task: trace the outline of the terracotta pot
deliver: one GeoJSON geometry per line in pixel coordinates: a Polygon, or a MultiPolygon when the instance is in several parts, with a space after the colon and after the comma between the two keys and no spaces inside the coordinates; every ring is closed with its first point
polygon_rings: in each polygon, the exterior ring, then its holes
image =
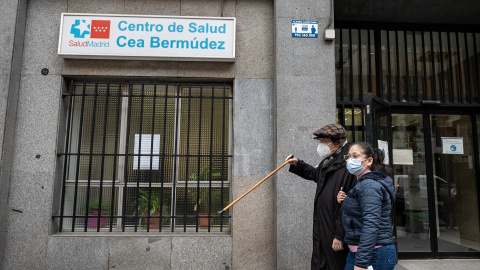
{"type": "MultiPolygon", "coordinates": [[[[160,218],[157,217],[155,218],[150,217],[149,228],[150,230],[155,229],[159,229],[160,225],[160,218]]],[[[153,216],[158,216],[160,215],[160,211],[157,211],[150,215],[153,216]]],[[[148,222],[148,218],[144,218],[143,220],[146,225],[148,222]]],[[[143,213],[144,216],[146,216],[149,214],[147,213],[143,213]]]]}
{"type": "MultiPolygon", "coordinates": [[[[199,217],[198,220],[198,224],[199,228],[204,229],[208,229],[209,222],[209,218],[207,217],[199,217]]],[[[210,219],[210,226],[214,225],[213,224],[214,219],[212,216],[210,219]]],[[[206,216],[209,214],[207,213],[199,213],[199,216],[206,216]]]]}

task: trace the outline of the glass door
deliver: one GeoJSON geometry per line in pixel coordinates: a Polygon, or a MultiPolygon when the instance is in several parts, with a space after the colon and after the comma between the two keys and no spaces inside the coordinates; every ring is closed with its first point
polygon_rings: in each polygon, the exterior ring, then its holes
{"type": "Polygon", "coordinates": [[[437,113],[427,110],[418,110],[411,113],[392,113],[392,164],[394,171],[394,183],[396,192],[395,211],[395,219],[398,250],[401,258],[430,257],[461,257],[478,256],[480,251],[480,235],[478,189],[476,170],[478,154],[478,132],[473,130],[472,120],[473,116],[469,115],[450,114],[444,111],[437,113]]]}
{"type": "Polygon", "coordinates": [[[424,118],[423,114],[392,114],[392,141],[393,155],[394,185],[396,193],[395,210],[396,233],[399,252],[431,252],[431,247],[429,239],[430,228],[428,199],[426,169],[426,163],[424,118]]]}
{"type": "Polygon", "coordinates": [[[478,200],[478,190],[475,166],[475,154],[473,140],[472,120],[470,115],[430,114],[433,176],[434,197],[436,220],[438,252],[467,252],[480,251],[480,234],[478,200]]]}

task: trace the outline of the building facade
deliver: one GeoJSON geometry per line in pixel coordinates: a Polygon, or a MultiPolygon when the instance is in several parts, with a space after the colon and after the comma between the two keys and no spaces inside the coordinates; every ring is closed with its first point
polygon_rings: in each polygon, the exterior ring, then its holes
{"type": "MultiPolygon", "coordinates": [[[[311,132],[326,124],[338,121],[348,129],[350,141],[368,140],[387,151],[394,170],[397,195],[394,229],[400,258],[480,258],[479,192],[480,58],[479,5],[478,1],[408,3],[404,1],[287,1],[195,0],[93,1],[63,0],[15,1],[3,0],[0,27],[1,66],[0,103],[0,221],[0,269],[306,269],[310,267],[313,200],[315,183],[301,179],[281,170],[221,215],[217,213],[280,165],[292,153],[312,164],[318,163],[311,132]],[[234,21],[234,59],[199,59],[200,55],[169,57],[118,55],[110,58],[100,55],[59,55],[60,31],[65,14],[143,19],[195,20],[193,31],[201,31],[198,22],[205,19],[234,21]],[[298,38],[294,24],[314,25],[313,34],[298,38]],[[327,30],[336,32],[334,37],[323,36],[327,30]]],[[[68,26],[67,35],[93,35],[94,23],[83,28],[81,19],[68,26]]],[[[120,28],[125,32],[163,30],[150,24],[125,22],[120,28]]],[[[125,37],[124,48],[143,46],[141,41],[125,37]]],[[[222,33],[225,29],[210,26],[205,31],[222,33]]],[[[177,25],[165,31],[180,31],[177,25]]],[[[204,41],[211,47],[221,46],[204,41]]]]}

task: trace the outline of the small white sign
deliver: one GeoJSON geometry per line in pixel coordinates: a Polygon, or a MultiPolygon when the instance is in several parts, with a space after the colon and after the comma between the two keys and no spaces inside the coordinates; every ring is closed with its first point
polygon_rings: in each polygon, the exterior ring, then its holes
{"type": "Polygon", "coordinates": [[[384,162],[382,162],[386,165],[389,165],[389,157],[388,142],[386,141],[378,140],[378,149],[379,149],[383,152],[385,157],[384,158],[384,162]]]}
{"type": "Polygon", "coordinates": [[[59,56],[67,58],[106,59],[138,59],[200,61],[235,61],[235,41],[236,19],[227,17],[186,17],[164,16],[118,15],[80,14],[62,13],[60,29],[58,52],[59,56]]]}
{"type": "Polygon", "coordinates": [[[311,38],[318,38],[318,21],[295,20],[292,20],[292,37],[311,38]]]}
{"type": "Polygon", "coordinates": [[[133,170],[159,170],[159,165],[160,143],[160,134],[135,134],[134,149],[134,155],[154,155],[152,156],[134,156],[133,163],[133,170]],[[152,143],[152,137],[153,139],[153,146],[152,143]],[[138,163],[140,159],[140,164],[138,163]]]}
{"type": "Polygon", "coordinates": [[[442,137],[442,144],[443,154],[464,154],[463,139],[462,137],[442,137]]]}
{"type": "Polygon", "coordinates": [[[411,149],[393,149],[393,164],[396,165],[413,165],[413,150],[411,149]]]}

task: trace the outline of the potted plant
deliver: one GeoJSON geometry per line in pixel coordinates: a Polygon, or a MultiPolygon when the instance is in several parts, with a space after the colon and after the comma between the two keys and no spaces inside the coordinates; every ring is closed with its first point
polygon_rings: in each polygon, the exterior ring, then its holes
{"type": "MultiPolygon", "coordinates": [[[[138,203],[138,213],[144,216],[162,216],[169,213],[169,207],[168,200],[167,196],[163,195],[163,204],[159,192],[153,190],[149,191],[148,189],[140,189],[139,192],[140,193],[138,203]]],[[[149,223],[148,221],[148,217],[139,220],[141,226],[143,221],[145,225],[149,224],[149,229],[158,229],[160,225],[160,218],[157,217],[153,218],[150,217],[149,223]]],[[[164,218],[162,224],[168,224],[168,218],[164,218]]]]}
{"type": "Polygon", "coordinates": [[[88,202],[88,206],[86,203],[83,207],[82,212],[87,213],[88,213],[89,218],[88,219],[87,228],[92,228],[96,229],[99,224],[100,229],[106,227],[107,223],[107,218],[103,217],[104,216],[108,215],[109,211],[109,205],[106,203],[102,203],[100,206],[100,202],[98,198],[90,198],[88,202]],[[98,219],[99,213],[100,215],[100,222],[98,219]]]}
{"type": "MultiPolygon", "coordinates": [[[[209,220],[208,216],[212,213],[216,212],[216,210],[211,208],[209,214],[209,203],[211,197],[212,203],[211,201],[210,206],[214,206],[218,204],[213,203],[220,198],[220,194],[221,190],[218,188],[211,188],[210,193],[208,188],[203,188],[198,189],[194,188],[189,191],[193,199],[197,202],[194,206],[194,211],[198,213],[198,224],[200,228],[208,228],[209,220]],[[198,201],[197,200],[197,192],[198,194],[198,201]]],[[[190,181],[209,181],[211,176],[211,180],[218,179],[222,175],[218,172],[212,172],[210,165],[206,165],[197,172],[192,173],[190,177],[190,181]]],[[[210,219],[210,226],[213,222],[213,216],[210,219]]],[[[228,202],[228,196],[226,196],[227,200],[228,202]]]]}

